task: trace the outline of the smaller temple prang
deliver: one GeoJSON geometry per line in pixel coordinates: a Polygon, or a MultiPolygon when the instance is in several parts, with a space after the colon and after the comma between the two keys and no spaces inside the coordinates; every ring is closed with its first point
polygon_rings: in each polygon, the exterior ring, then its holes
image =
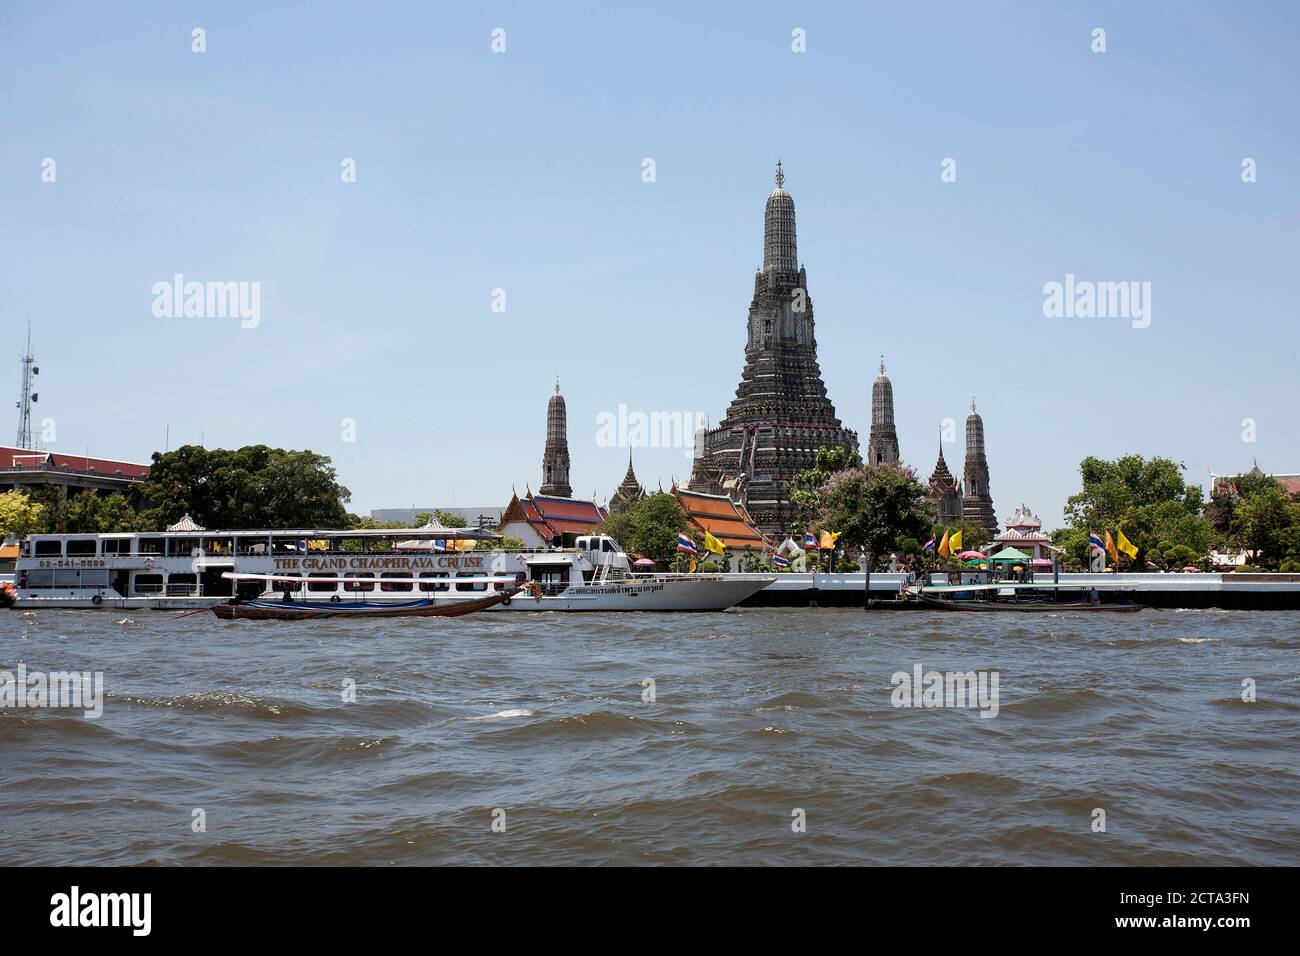
{"type": "Polygon", "coordinates": [[[984,529],[991,537],[997,534],[998,525],[993,508],[989,484],[989,470],[985,454],[983,422],[981,417],[975,409],[975,403],[972,397],[972,410],[966,421],[966,448],[963,495],[963,516],[966,521],[984,529]]]}
{"type": "Polygon", "coordinates": [[[623,481],[610,497],[609,510],[611,514],[621,513],[637,501],[646,496],[645,490],[636,477],[634,472],[631,452],[629,451],[628,469],[623,481]]]}
{"type": "Polygon", "coordinates": [[[548,401],[546,438],[542,464],[544,481],[539,491],[540,495],[558,497],[572,497],[569,474],[570,468],[570,457],[567,442],[567,409],[557,378],[555,392],[548,401]]]}
{"type": "Polygon", "coordinates": [[[881,356],[880,373],[875,380],[872,390],[872,421],[867,450],[867,463],[873,466],[897,463],[900,459],[899,445],[896,431],[892,385],[885,373],[884,357],[881,356]]]}

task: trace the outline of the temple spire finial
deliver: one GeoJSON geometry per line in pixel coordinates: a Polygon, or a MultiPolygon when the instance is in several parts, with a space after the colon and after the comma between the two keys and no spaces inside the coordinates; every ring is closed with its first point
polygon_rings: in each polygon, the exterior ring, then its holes
{"type": "Polygon", "coordinates": [[[560,384],[558,376],[556,377],[555,394],[560,394],[560,384]]]}
{"type": "Polygon", "coordinates": [[[778,188],[782,188],[785,178],[782,168],[782,163],[780,158],[778,158],[776,166],[775,183],[778,188]]]}
{"type": "Polygon", "coordinates": [[[883,353],[880,358],[880,374],[884,375],[885,371],[885,363],[883,353]]]}
{"type": "Polygon", "coordinates": [[[976,414],[976,405],[974,396],[972,396],[971,405],[971,410],[972,414],[976,414]]]}

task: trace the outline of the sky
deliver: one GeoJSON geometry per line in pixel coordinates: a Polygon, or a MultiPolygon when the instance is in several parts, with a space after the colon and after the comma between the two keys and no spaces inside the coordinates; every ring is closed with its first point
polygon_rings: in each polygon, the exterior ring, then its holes
{"type": "MultiPolygon", "coordinates": [[[[983,415],[995,510],[1004,520],[1022,501],[1054,528],[1085,456],[1164,455],[1185,463],[1188,480],[1249,469],[1300,472],[1297,355],[1300,351],[1300,8],[1291,3],[676,4],[224,3],[51,3],[0,2],[0,334],[9,345],[0,385],[18,399],[21,341],[30,318],[40,373],[38,413],[52,450],[142,461],[165,445],[306,447],[332,457],[355,512],[415,506],[504,506],[513,490],[540,486],[546,403],[558,378],[567,402],[574,495],[606,498],[624,477],[629,449],[601,440],[600,416],[642,411],[722,418],[739,382],[754,270],[761,265],[763,206],[779,156],[795,206],[824,379],[839,416],[867,442],[871,385],[883,353],[893,385],[902,458],[929,476],[945,418],[958,423],[944,456],[958,472],[971,397],[983,415]],[[1084,281],[1150,283],[1148,319],[1044,315],[1045,284],[1084,281]],[[260,284],[256,324],[235,314],[167,317],[154,286],[184,280],[260,284]]],[[[690,475],[689,447],[631,449],[638,477],[651,489],[690,475]]]]}

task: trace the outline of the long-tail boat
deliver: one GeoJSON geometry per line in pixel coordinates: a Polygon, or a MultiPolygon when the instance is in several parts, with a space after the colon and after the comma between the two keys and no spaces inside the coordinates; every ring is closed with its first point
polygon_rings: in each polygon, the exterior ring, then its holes
{"type": "Polygon", "coordinates": [[[1101,588],[1097,585],[1077,586],[1062,585],[1058,582],[1034,582],[998,581],[985,583],[975,582],[956,584],[911,586],[905,592],[917,600],[922,607],[938,610],[985,613],[994,612],[1045,613],[1075,612],[1132,613],[1145,609],[1143,605],[1124,600],[1102,602],[1101,590],[1120,591],[1131,590],[1119,581],[1101,588]],[[1059,591],[1089,592],[1089,599],[1058,600],[1059,591]]]}
{"type": "MultiPolygon", "coordinates": [[[[398,617],[458,617],[508,602],[523,591],[539,600],[541,592],[538,584],[510,578],[479,578],[482,584],[507,583],[511,586],[479,598],[439,603],[432,597],[404,601],[396,600],[341,600],[336,596],[328,600],[305,600],[293,598],[287,591],[282,599],[263,599],[259,597],[236,597],[225,603],[213,605],[211,609],[218,618],[224,620],[298,620],[369,617],[379,618],[398,617]]],[[[260,579],[274,581],[277,575],[228,575],[238,580],[260,579]]]]}

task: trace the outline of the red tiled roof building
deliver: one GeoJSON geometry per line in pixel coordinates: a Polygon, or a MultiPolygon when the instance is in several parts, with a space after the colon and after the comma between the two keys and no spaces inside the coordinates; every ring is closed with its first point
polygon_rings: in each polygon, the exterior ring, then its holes
{"type": "Polygon", "coordinates": [[[149,473],[149,465],[78,455],[73,455],[9,446],[0,446],[0,492],[14,491],[31,492],[39,488],[55,487],[63,497],[73,496],[84,491],[106,494],[118,492],[135,502],[142,481],[149,473]]]}
{"type": "Polygon", "coordinates": [[[607,512],[593,501],[563,497],[533,494],[529,489],[522,498],[515,493],[503,513],[498,529],[501,533],[521,538],[527,548],[543,548],[561,544],[565,534],[581,535],[600,533],[600,527],[607,517],[607,512]]]}

